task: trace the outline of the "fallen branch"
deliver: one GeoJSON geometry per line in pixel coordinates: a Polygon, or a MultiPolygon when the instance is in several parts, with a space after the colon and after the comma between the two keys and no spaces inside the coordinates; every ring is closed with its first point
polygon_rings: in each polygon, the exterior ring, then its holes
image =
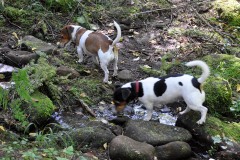
{"type": "Polygon", "coordinates": [[[86,103],[81,100],[77,100],[80,102],[82,108],[88,112],[91,116],[96,117],[96,115],[90,108],[86,103]]]}

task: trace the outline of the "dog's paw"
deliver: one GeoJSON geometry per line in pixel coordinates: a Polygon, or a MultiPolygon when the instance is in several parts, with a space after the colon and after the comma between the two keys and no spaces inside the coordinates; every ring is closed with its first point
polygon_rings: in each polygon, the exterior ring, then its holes
{"type": "Polygon", "coordinates": [[[195,123],[199,124],[197,125],[201,125],[206,122],[204,121],[206,120],[201,120],[201,119],[195,123]]]}

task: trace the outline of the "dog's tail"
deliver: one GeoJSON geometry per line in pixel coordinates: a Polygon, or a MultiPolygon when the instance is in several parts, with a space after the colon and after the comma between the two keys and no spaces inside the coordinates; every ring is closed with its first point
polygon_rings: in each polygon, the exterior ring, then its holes
{"type": "Polygon", "coordinates": [[[118,23],[114,21],[114,26],[116,27],[117,31],[117,35],[115,39],[114,39],[112,44],[113,46],[120,41],[121,35],[121,29],[118,23]]]}
{"type": "Polygon", "coordinates": [[[186,66],[190,67],[193,66],[198,66],[202,69],[202,73],[200,77],[198,78],[198,82],[201,83],[202,83],[207,79],[210,74],[210,70],[207,64],[204,62],[200,60],[197,60],[193,61],[186,63],[186,66]]]}

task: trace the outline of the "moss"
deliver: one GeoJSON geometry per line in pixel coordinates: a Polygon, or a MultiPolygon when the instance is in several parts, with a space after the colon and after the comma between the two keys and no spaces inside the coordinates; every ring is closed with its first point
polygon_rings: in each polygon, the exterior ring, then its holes
{"type": "Polygon", "coordinates": [[[46,58],[47,57],[40,57],[37,64],[31,63],[30,65],[26,66],[26,68],[28,71],[28,72],[33,89],[35,89],[41,86],[42,86],[45,81],[51,81],[54,76],[56,76],[56,68],[54,66],[50,65],[46,58]]]}
{"type": "Polygon", "coordinates": [[[203,59],[211,68],[211,73],[212,75],[221,77],[227,80],[228,80],[233,91],[236,91],[237,87],[238,82],[239,84],[240,74],[240,69],[239,71],[240,65],[240,58],[238,58],[232,55],[222,54],[217,54],[215,55],[210,55],[203,57],[203,59]]]}
{"type": "Polygon", "coordinates": [[[213,3],[215,8],[218,12],[221,19],[222,19],[230,25],[235,26],[240,26],[240,5],[238,1],[236,0],[218,0],[213,3]]]}
{"type": "Polygon", "coordinates": [[[209,113],[217,115],[216,114],[226,115],[230,113],[230,107],[232,104],[232,91],[228,82],[228,81],[223,79],[219,77],[210,76],[204,84],[204,90],[206,93],[206,101],[209,111],[209,113]]]}
{"type": "Polygon", "coordinates": [[[56,108],[52,102],[47,96],[42,93],[38,91],[36,91],[31,95],[32,99],[33,102],[31,108],[30,106],[31,111],[29,111],[33,114],[31,115],[38,118],[35,119],[43,118],[47,118],[50,117],[50,116],[56,108]]]}
{"type": "Polygon", "coordinates": [[[78,99],[80,99],[84,101],[85,103],[89,104],[93,104],[102,99],[104,99],[104,96],[107,97],[109,96],[106,92],[103,96],[102,92],[102,90],[101,88],[102,82],[98,80],[83,78],[75,80],[75,83],[73,83],[69,91],[78,99]],[[102,95],[102,96],[98,96],[101,95],[102,95]]]}
{"type": "Polygon", "coordinates": [[[238,142],[240,142],[240,123],[236,123],[234,122],[228,123],[224,122],[217,118],[216,117],[208,116],[207,121],[204,127],[208,133],[212,136],[216,136],[220,134],[222,135],[220,135],[222,138],[226,137],[238,142]]]}
{"type": "Polygon", "coordinates": [[[211,41],[213,41],[219,43],[226,43],[226,40],[223,39],[222,36],[215,32],[210,32],[205,30],[193,29],[188,29],[183,31],[183,35],[188,36],[194,38],[206,40],[211,39],[211,41]]]}
{"type": "Polygon", "coordinates": [[[9,7],[4,8],[3,13],[6,17],[7,17],[14,23],[20,24],[24,26],[30,26],[30,24],[33,24],[33,17],[31,17],[31,12],[29,11],[23,10],[25,9],[20,9],[9,6],[9,7]]]}

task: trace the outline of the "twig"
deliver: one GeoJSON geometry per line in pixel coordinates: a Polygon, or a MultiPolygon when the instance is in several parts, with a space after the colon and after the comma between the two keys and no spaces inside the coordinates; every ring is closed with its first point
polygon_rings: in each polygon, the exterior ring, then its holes
{"type": "Polygon", "coordinates": [[[86,103],[81,100],[78,101],[81,103],[81,107],[86,110],[86,111],[90,113],[91,116],[96,117],[96,115],[90,108],[86,103]]]}
{"type": "Polygon", "coordinates": [[[3,14],[2,14],[5,19],[12,25],[20,29],[23,29],[21,27],[13,23],[3,14]]]}
{"type": "MultiPolygon", "coordinates": [[[[185,2],[181,4],[179,4],[179,5],[167,8],[162,8],[151,10],[146,11],[137,13],[132,15],[132,16],[136,16],[140,14],[152,13],[153,12],[166,10],[170,10],[184,7],[190,4],[194,4],[191,2],[185,2]]],[[[206,0],[208,1],[195,2],[195,4],[199,4],[209,2],[212,0],[206,0]]]]}

